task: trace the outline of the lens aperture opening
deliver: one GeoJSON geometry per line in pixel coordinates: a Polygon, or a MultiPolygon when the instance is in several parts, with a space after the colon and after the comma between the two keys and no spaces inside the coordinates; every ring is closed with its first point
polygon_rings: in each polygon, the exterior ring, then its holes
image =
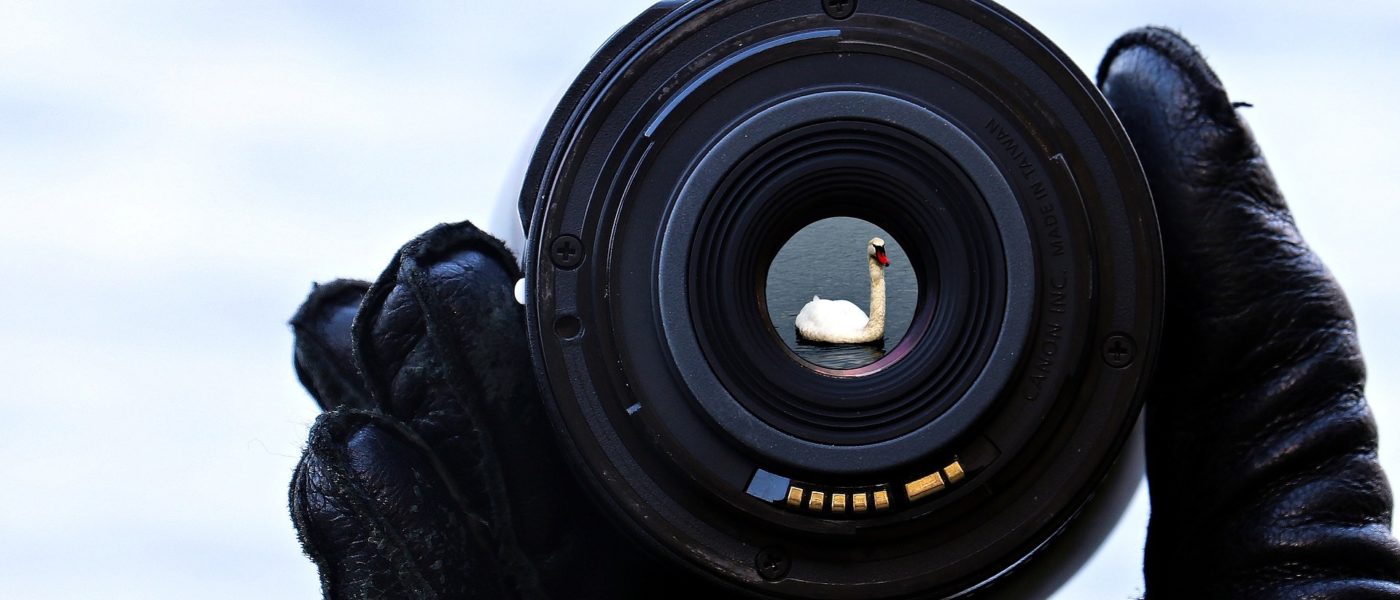
{"type": "Polygon", "coordinates": [[[804,364],[837,371],[858,369],[879,361],[906,336],[919,302],[920,290],[914,268],[902,245],[887,231],[867,221],[850,217],[831,217],[814,222],[789,238],[768,266],[764,298],[773,333],[793,356],[804,364]]]}

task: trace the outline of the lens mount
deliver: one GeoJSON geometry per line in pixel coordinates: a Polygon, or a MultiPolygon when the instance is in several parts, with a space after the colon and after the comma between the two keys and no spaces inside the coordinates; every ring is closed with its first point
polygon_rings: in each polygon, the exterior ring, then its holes
{"type": "Polygon", "coordinates": [[[526,261],[530,341],[548,407],[584,481],[621,524],[654,550],[739,591],[764,597],[883,598],[954,596],[986,586],[1038,554],[1073,520],[1109,473],[1135,423],[1158,332],[1161,307],[1161,256],[1151,201],[1138,162],[1120,126],[1092,85],[1042,36],[999,6],[969,1],[862,2],[838,20],[817,0],[727,0],[658,5],[618,34],[583,72],[546,130],[522,192],[521,213],[530,230],[526,261]],[[890,233],[906,252],[918,283],[910,328],[873,363],[847,370],[802,360],[781,342],[765,308],[767,271],[787,239],[815,221],[835,216],[860,218],[890,233]],[[786,569],[763,568],[776,554],[786,569]]]}
{"type": "Polygon", "coordinates": [[[785,102],[745,120],[710,149],[688,178],[667,221],[659,255],[661,313],[666,340],[688,388],[715,423],[747,447],[773,461],[815,472],[865,473],[889,469],[950,443],[993,402],[1010,375],[1011,363],[987,360],[1024,344],[1031,312],[1034,257],[1026,223],[1003,176],[971,139],[938,114],[898,98],[861,91],[811,93],[785,102]],[[772,332],[761,310],[763,271],[782,243],[803,226],[830,215],[858,217],[879,225],[906,242],[922,291],[910,331],[881,361],[860,370],[836,371],[793,362],[784,346],[771,343],[772,332]],[[1007,280],[1021,284],[1008,294],[1007,280]]]}

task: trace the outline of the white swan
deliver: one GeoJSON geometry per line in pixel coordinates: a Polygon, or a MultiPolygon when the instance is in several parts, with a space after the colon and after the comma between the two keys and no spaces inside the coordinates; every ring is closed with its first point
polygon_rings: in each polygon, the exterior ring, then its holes
{"type": "Polygon", "coordinates": [[[796,318],[795,324],[799,338],[807,341],[844,344],[864,344],[883,340],[886,316],[884,270],[889,264],[882,238],[871,239],[867,247],[868,264],[871,284],[869,317],[857,306],[848,300],[826,300],[816,296],[802,308],[796,318]]]}

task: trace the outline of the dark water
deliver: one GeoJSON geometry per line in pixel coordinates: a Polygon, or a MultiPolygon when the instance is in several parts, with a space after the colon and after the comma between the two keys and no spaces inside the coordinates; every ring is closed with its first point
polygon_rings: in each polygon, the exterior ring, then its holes
{"type": "Polygon", "coordinates": [[[896,346],[912,321],[918,290],[914,272],[899,244],[885,231],[863,220],[840,217],[820,221],[799,232],[781,250],[770,268],[766,288],[769,316],[782,339],[797,355],[817,365],[835,369],[850,369],[867,365],[884,356],[885,351],[896,346]],[[866,249],[868,242],[875,237],[884,238],[890,264],[885,271],[887,316],[884,347],[857,345],[817,345],[796,341],[795,316],[816,294],[824,299],[849,300],[869,314],[870,286],[866,249]]]}

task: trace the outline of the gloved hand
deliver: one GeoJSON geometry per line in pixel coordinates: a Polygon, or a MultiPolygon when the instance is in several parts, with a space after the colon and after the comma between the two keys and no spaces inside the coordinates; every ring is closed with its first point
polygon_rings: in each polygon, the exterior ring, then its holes
{"type": "MultiPolygon", "coordinates": [[[[1304,245],[1258,150],[1219,82],[1193,47],[1170,31],[1151,29],[1132,32],[1113,45],[1100,71],[1099,80],[1139,151],[1157,200],[1167,260],[1167,323],[1159,367],[1148,405],[1148,470],[1152,507],[1145,567],[1148,598],[1328,598],[1400,597],[1400,548],[1390,534],[1391,494],[1376,457],[1376,431],[1362,393],[1364,373],[1348,302],[1321,263],[1304,245]]],[[[676,585],[668,568],[643,555],[594,508],[570,475],[540,406],[524,339],[523,309],[511,299],[517,264],[499,242],[466,223],[440,226],[405,246],[375,284],[341,281],[317,287],[295,318],[297,374],[326,412],[317,421],[290,490],[292,514],[307,553],[317,563],[327,598],[578,598],[723,597],[695,583],[676,585]]]]}
{"type": "Polygon", "coordinates": [[[1330,273],[1302,239],[1262,155],[1215,74],[1188,41],[1165,29],[1142,29],[1123,36],[1110,48],[1099,72],[1099,83],[1138,150],[1157,204],[1166,261],[1166,316],[1159,366],[1147,402],[1147,472],[1152,510],[1144,564],[1148,598],[1400,598],[1400,549],[1390,531],[1392,497],[1376,455],[1376,426],[1363,395],[1365,373],[1350,306],[1330,273]]]}
{"type": "Polygon", "coordinates": [[[326,598],[388,598],[495,599],[656,597],[648,592],[673,573],[645,557],[591,505],[568,471],[539,400],[525,340],[523,308],[513,300],[513,285],[522,275],[504,245],[467,223],[438,226],[402,248],[375,284],[344,280],[317,287],[292,321],[296,334],[295,359],[298,376],[326,412],[318,418],[292,483],[289,505],[305,551],[318,565],[326,598]]]}

